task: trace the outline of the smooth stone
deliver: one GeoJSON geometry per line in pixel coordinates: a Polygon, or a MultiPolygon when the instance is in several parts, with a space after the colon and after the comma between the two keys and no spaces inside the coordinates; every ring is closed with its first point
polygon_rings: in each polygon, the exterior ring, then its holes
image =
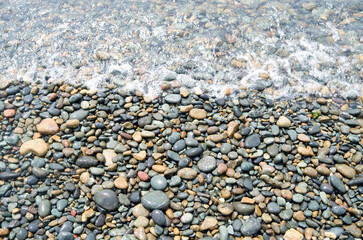
{"type": "Polygon", "coordinates": [[[28,235],[28,231],[24,228],[20,228],[16,235],[16,238],[19,240],[23,240],[27,239],[28,235]]]}
{"type": "Polygon", "coordinates": [[[344,164],[336,164],[335,166],[340,173],[345,177],[351,179],[352,179],[356,176],[356,172],[353,168],[348,166],[344,164]]]}
{"type": "Polygon", "coordinates": [[[256,233],[260,230],[261,226],[260,222],[258,220],[251,216],[252,217],[248,218],[242,226],[241,228],[241,232],[243,236],[248,236],[252,235],[256,233]]]}
{"type": "Polygon", "coordinates": [[[76,165],[79,167],[83,168],[87,168],[94,167],[98,165],[98,161],[95,157],[89,156],[83,156],[79,157],[76,161],[76,165]]]}
{"type": "Polygon", "coordinates": [[[28,231],[32,233],[34,233],[38,231],[39,227],[39,220],[35,220],[31,222],[28,224],[28,231]]]}
{"type": "Polygon", "coordinates": [[[180,178],[189,180],[193,180],[197,175],[197,171],[192,168],[183,168],[179,170],[177,174],[180,178]]]}
{"type": "Polygon", "coordinates": [[[165,177],[161,175],[157,175],[152,177],[150,182],[153,189],[154,188],[156,190],[162,190],[166,189],[167,185],[167,181],[165,177]]]}
{"type": "Polygon", "coordinates": [[[74,112],[71,115],[70,113],[69,119],[78,119],[80,121],[84,120],[88,115],[89,111],[81,109],[79,110],[78,110],[74,112]]]}
{"type": "Polygon", "coordinates": [[[328,183],[322,183],[320,186],[320,190],[326,193],[330,194],[334,191],[333,186],[328,183]]]}
{"type": "Polygon", "coordinates": [[[65,199],[60,199],[57,203],[57,205],[56,206],[58,211],[63,211],[68,204],[68,201],[65,199]]]}
{"type": "Polygon", "coordinates": [[[191,117],[195,119],[203,119],[207,117],[207,112],[203,109],[192,109],[192,111],[191,109],[189,113],[190,117],[191,117]]]}
{"type": "Polygon", "coordinates": [[[239,202],[233,202],[233,206],[235,210],[236,211],[241,214],[243,215],[247,215],[252,214],[255,210],[255,205],[246,204],[239,202]]]}
{"type": "Polygon", "coordinates": [[[43,134],[51,135],[57,133],[59,130],[58,123],[57,125],[56,121],[50,118],[45,118],[47,119],[43,119],[36,127],[38,132],[42,133],[43,134]]]}
{"type": "Polygon", "coordinates": [[[180,140],[178,140],[173,146],[173,150],[177,152],[179,152],[185,149],[186,148],[186,144],[184,140],[182,139],[180,140]]]}
{"type": "Polygon", "coordinates": [[[309,133],[310,135],[314,135],[318,133],[320,133],[321,129],[319,124],[315,125],[309,128],[309,133]]]}
{"type": "Polygon", "coordinates": [[[222,143],[221,147],[220,148],[221,153],[224,154],[228,154],[232,149],[232,145],[228,143],[222,143]]]}
{"type": "Polygon", "coordinates": [[[69,232],[60,232],[57,237],[57,240],[73,240],[74,238],[74,237],[73,233],[69,232]]]}
{"type": "Polygon", "coordinates": [[[177,94],[170,94],[168,95],[164,98],[167,103],[175,104],[180,102],[182,98],[181,95],[177,94]]]}
{"type": "Polygon", "coordinates": [[[249,136],[248,136],[245,141],[245,147],[248,148],[253,148],[259,146],[261,142],[260,140],[260,136],[257,134],[253,134],[249,136]]]}
{"type": "Polygon", "coordinates": [[[291,219],[293,215],[293,210],[289,209],[284,209],[286,210],[281,211],[279,215],[280,219],[281,217],[282,219],[287,221],[291,219]]]}
{"type": "Polygon", "coordinates": [[[147,193],[141,198],[141,202],[144,207],[153,210],[157,209],[160,210],[164,210],[169,206],[170,202],[169,198],[168,197],[164,192],[157,190],[156,191],[152,191],[147,193]]]}
{"type": "Polygon", "coordinates": [[[291,122],[289,118],[288,120],[288,118],[284,116],[280,116],[276,124],[277,126],[287,128],[291,126],[291,122]]]}
{"type": "Polygon", "coordinates": [[[38,213],[40,217],[45,217],[49,215],[51,211],[51,204],[49,200],[43,200],[39,202],[38,207],[38,213]]]}
{"type": "Polygon", "coordinates": [[[219,227],[220,240],[228,240],[228,231],[226,226],[224,225],[223,225],[219,227]]]}
{"type": "Polygon", "coordinates": [[[110,190],[99,190],[101,191],[97,191],[94,196],[94,200],[96,203],[97,204],[104,209],[108,210],[109,211],[113,211],[117,209],[119,204],[118,199],[114,191],[110,190]]]}
{"type": "Polygon", "coordinates": [[[269,213],[277,214],[280,213],[281,210],[279,205],[275,202],[270,202],[269,204],[268,202],[267,209],[269,213]]]}
{"type": "Polygon", "coordinates": [[[199,156],[203,151],[203,149],[199,147],[195,148],[191,148],[185,151],[185,153],[187,156],[192,158],[195,157],[199,156]]]}
{"type": "Polygon", "coordinates": [[[217,166],[217,160],[212,156],[206,156],[202,158],[202,159],[198,161],[197,165],[200,171],[205,172],[210,172],[214,170],[217,166]]]}
{"type": "Polygon", "coordinates": [[[333,174],[331,175],[330,175],[329,179],[332,186],[340,192],[342,193],[346,193],[347,192],[346,188],[344,184],[338,177],[333,174]]]}
{"type": "Polygon", "coordinates": [[[180,219],[181,222],[185,224],[188,224],[192,222],[193,218],[193,214],[191,213],[185,213],[180,219]]]}
{"type": "Polygon", "coordinates": [[[48,145],[43,139],[39,138],[40,139],[36,139],[27,141],[21,145],[20,150],[20,154],[25,155],[29,153],[31,153],[37,156],[44,156],[48,151],[49,147],[48,145]]]}
{"type": "Polygon", "coordinates": [[[337,215],[340,216],[345,214],[346,213],[346,209],[342,206],[339,206],[337,205],[332,207],[332,212],[337,215]]]}
{"type": "Polygon", "coordinates": [[[151,212],[152,219],[153,219],[155,223],[161,226],[165,226],[166,224],[166,217],[162,211],[156,209],[151,212]]]}

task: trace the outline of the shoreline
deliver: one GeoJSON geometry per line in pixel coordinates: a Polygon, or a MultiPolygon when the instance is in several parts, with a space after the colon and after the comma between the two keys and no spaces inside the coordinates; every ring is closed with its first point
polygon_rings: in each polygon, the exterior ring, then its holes
{"type": "Polygon", "coordinates": [[[44,86],[7,83],[3,80],[0,84],[1,139],[0,170],[0,237],[24,239],[56,239],[216,239],[227,240],[251,236],[255,239],[320,239],[320,237],[355,239],[362,238],[363,218],[363,126],[362,97],[354,94],[347,99],[339,97],[308,97],[277,102],[266,97],[264,92],[246,90],[223,98],[213,98],[202,92],[164,87],[161,98],[144,97],[141,91],[124,92],[113,85],[98,91],[57,83],[44,86]]]}

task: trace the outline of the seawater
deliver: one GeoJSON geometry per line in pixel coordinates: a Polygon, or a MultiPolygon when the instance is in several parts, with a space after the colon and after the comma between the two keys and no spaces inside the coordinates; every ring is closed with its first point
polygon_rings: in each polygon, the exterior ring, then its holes
{"type": "Polygon", "coordinates": [[[206,1],[154,1],[127,0],[123,1],[47,1],[13,0],[0,3],[0,73],[2,78],[47,83],[61,80],[72,83],[83,82],[91,88],[97,88],[110,82],[128,90],[139,89],[150,95],[160,94],[160,86],[164,81],[178,82],[183,86],[189,88],[199,87],[203,90],[215,95],[222,95],[229,89],[251,88],[264,89],[275,98],[321,93],[333,95],[362,94],[363,64],[363,31],[362,16],[363,5],[360,0],[346,1],[296,1],[292,0],[276,1],[258,0],[234,1],[230,0],[206,1]]]}

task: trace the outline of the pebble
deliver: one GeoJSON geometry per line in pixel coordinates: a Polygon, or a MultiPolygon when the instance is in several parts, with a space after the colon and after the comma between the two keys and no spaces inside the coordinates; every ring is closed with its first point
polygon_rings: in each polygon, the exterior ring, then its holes
{"type": "Polygon", "coordinates": [[[157,190],[156,191],[152,191],[147,193],[143,196],[141,200],[142,204],[145,208],[153,210],[157,209],[160,210],[164,210],[169,206],[170,202],[169,198],[164,192],[157,190]]]}
{"type": "Polygon", "coordinates": [[[42,133],[43,134],[52,135],[58,132],[59,130],[58,123],[57,125],[56,121],[50,118],[45,118],[47,119],[43,119],[36,127],[38,132],[42,133]]]}
{"type": "Polygon", "coordinates": [[[158,190],[165,190],[167,187],[167,181],[165,177],[161,175],[157,175],[152,177],[150,182],[153,189],[158,190]]]}
{"type": "Polygon", "coordinates": [[[245,147],[248,148],[253,148],[259,146],[261,142],[260,140],[260,136],[257,134],[253,134],[249,136],[248,136],[245,141],[245,147]]]}
{"type": "Polygon", "coordinates": [[[214,229],[218,224],[218,220],[216,218],[210,217],[206,217],[200,226],[200,229],[201,231],[210,230],[214,229]]]}
{"type": "Polygon", "coordinates": [[[284,240],[302,240],[304,237],[301,233],[294,229],[289,229],[289,231],[288,229],[284,235],[284,240]]]}
{"type": "Polygon", "coordinates": [[[344,184],[338,177],[333,174],[331,174],[329,178],[332,186],[336,189],[341,193],[345,193],[347,192],[346,188],[344,184]]]}
{"type": "Polygon", "coordinates": [[[117,209],[119,205],[118,199],[117,196],[114,191],[110,190],[100,190],[96,192],[94,196],[94,200],[96,203],[98,205],[104,209],[109,211],[113,211],[117,209]]]}
{"type": "Polygon", "coordinates": [[[49,200],[42,200],[38,205],[38,213],[40,217],[45,217],[49,215],[51,211],[51,205],[49,200]]]}
{"type": "Polygon", "coordinates": [[[194,109],[190,110],[189,114],[192,118],[197,119],[202,119],[206,118],[207,114],[207,112],[203,109],[194,109]]]}
{"type": "Polygon", "coordinates": [[[189,180],[193,180],[197,175],[197,171],[193,170],[195,169],[189,168],[183,168],[179,170],[177,174],[180,178],[189,180]]]}
{"type": "Polygon", "coordinates": [[[338,171],[345,177],[351,179],[355,178],[356,174],[355,170],[352,168],[344,164],[336,164],[335,166],[338,171]]]}
{"type": "Polygon", "coordinates": [[[76,161],[76,165],[82,168],[87,168],[94,167],[98,165],[98,160],[95,158],[91,156],[83,156],[79,157],[76,161]]]}
{"type": "Polygon", "coordinates": [[[243,236],[250,236],[256,233],[260,230],[261,226],[260,222],[255,218],[251,216],[243,224],[241,228],[241,232],[243,236]]]}
{"type": "Polygon", "coordinates": [[[279,127],[287,128],[290,127],[292,123],[291,122],[288,118],[284,116],[280,116],[276,124],[277,124],[278,128],[279,127]]]}
{"type": "Polygon", "coordinates": [[[20,148],[20,153],[23,155],[27,155],[25,154],[31,153],[37,156],[45,156],[48,151],[49,147],[47,143],[42,139],[33,139],[35,140],[30,140],[23,143],[20,148]]]}
{"type": "Polygon", "coordinates": [[[217,161],[214,157],[210,156],[206,156],[199,160],[197,165],[200,171],[204,172],[208,172],[206,173],[213,171],[217,166],[217,161]]]}

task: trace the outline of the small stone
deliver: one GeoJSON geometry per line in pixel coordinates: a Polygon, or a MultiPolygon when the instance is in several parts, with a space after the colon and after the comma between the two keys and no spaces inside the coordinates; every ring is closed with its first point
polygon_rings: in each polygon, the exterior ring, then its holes
{"type": "Polygon", "coordinates": [[[141,203],[137,205],[133,208],[132,212],[135,217],[143,216],[146,217],[149,215],[149,212],[141,203]]]}
{"type": "Polygon", "coordinates": [[[114,163],[113,160],[115,157],[117,160],[118,156],[114,150],[112,149],[104,149],[102,153],[105,159],[105,164],[108,168],[110,166],[114,163]]]}
{"type": "Polygon", "coordinates": [[[150,182],[152,187],[156,190],[162,190],[166,189],[167,185],[167,181],[165,177],[161,175],[155,175],[157,176],[152,177],[150,182]]]}
{"type": "Polygon", "coordinates": [[[185,213],[180,219],[181,222],[185,224],[190,224],[188,223],[192,222],[193,218],[193,214],[191,213],[185,213]]]}
{"type": "Polygon", "coordinates": [[[233,204],[234,210],[243,215],[248,215],[252,214],[255,210],[255,205],[247,204],[239,202],[233,202],[233,204]]]}
{"type": "Polygon", "coordinates": [[[311,147],[309,146],[305,147],[301,146],[299,146],[297,150],[299,151],[297,152],[304,156],[314,156],[314,153],[311,147]]]}
{"type": "Polygon", "coordinates": [[[222,203],[220,204],[219,204],[217,208],[220,213],[224,215],[230,215],[234,210],[233,205],[229,203],[222,203]]]}
{"type": "Polygon", "coordinates": [[[80,125],[80,121],[77,119],[69,119],[68,121],[67,119],[66,125],[68,128],[72,128],[72,129],[76,128],[80,125]]]}
{"type": "Polygon", "coordinates": [[[331,175],[330,176],[330,181],[333,187],[338,190],[338,191],[342,193],[346,193],[347,192],[346,188],[344,184],[338,177],[333,174],[331,175]]]}
{"type": "Polygon", "coordinates": [[[45,217],[49,215],[51,211],[51,205],[49,200],[43,200],[39,203],[38,208],[38,213],[40,217],[45,217]]]}
{"type": "Polygon", "coordinates": [[[202,223],[200,227],[201,232],[202,231],[207,230],[211,230],[218,226],[218,220],[216,218],[210,217],[206,217],[202,223]]]}
{"type": "Polygon", "coordinates": [[[354,224],[348,225],[344,225],[343,228],[353,236],[353,237],[358,238],[362,237],[362,229],[358,227],[357,226],[357,225],[353,223],[354,224]]]}
{"type": "Polygon", "coordinates": [[[229,123],[228,122],[227,135],[230,139],[234,134],[235,133],[238,131],[239,125],[236,121],[233,121],[229,123]]]}
{"type": "Polygon", "coordinates": [[[160,210],[154,210],[151,212],[151,216],[155,224],[156,224],[160,226],[165,226],[166,224],[166,217],[162,211],[160,210]]]}
{"type": "Polygon", "coordinates": [[[99,190],[101,191],[97,191],[94,196],[94,201],[101,207],[109,211],[113,211],[117,209],[119,204],[118,199],[114,191],[110,190],[99,190]]]}
{"type": "Polygon", "coordinates": [[[165,101],[168,103],[175,104],[180,102],[181,100],[181,95],[177,94],[170,94],[165,97],[165,101]]]}
{"type": "Polygon", "coordinates": [[[310,142],[311,141],[309,137],[307,135],[303,134],[298,134],[298,139],[303,142],[310,142]]]}
{"type": "Polygon", "coordinates": [[[123,189],[127,189],[128,187],[128,185],[127,178],[123,176],[120,176],[114,180],[114,184],[116,188],[123,189]]]}
{"type": "Polygon", "coordinates": [[[259,146],[260,144],[261,143],[259,134],[253,134],[249,136],[248,136],[245,141],[245,147],[247,148],[251,148],[259,146]]]}
{"type": "Polygon", "coordinates": [[[213,171],[216,167],[217,162],[215,158],[212,156],[206,156],[199,160],[197,164],[197,165],[200,171],[204,172],[208,172],[206,173],[213,171]]]}
{"type": "Polygon", "coordinates": [[[256,233],[260,230],[261,226],[260,222],[258,220],[251,216],[246,221],[242,226],[241,228],[241,232],[243,236],[248,236],[252,235],[256,233]]]}
{"type": "Polygon", "coordinates": [[[134,226],[137,227],[141,227],[145,228],[146,227],[149,225],[149,221],[146,217],[142,216],[139,216],[134,222],[134,226]]]}
{"type": "Polygon", "coordinates": [[[139,176],[140,180],[144,181],[148,181],[149,180],[149,176],[146,172],[142,171],[139,171],[138,174],[138,178],[139,176]]]}
{"type": "Polygon", "coordinates": [[[294,229],[290,229],[285,233],[284,238],[284,240],[301,240],[303,239],[303,235],[301,233],[294,229]]]}
{"type": "Polygon", "coordinates": [[[137,160],[141,161],[145,160],[145,159],[147,155],[146,151],[143,150],[138,153],[133,154],[133,157],[137,160]]]}
{"type": "Polygon", "coordinates": [[[4,228],[0,228],[0,236],[3,237],[7,236],[9,233],[9,229],[4,228]]]}
{"type": "Polygon", "coordinates": [[[47,118],[43,120],[36,126],[38,132],[42,133],[43,134],[52,135],[58,132],[59,130],[58,124],[54,120],[50,118],[47,118]]]}
{"type": "MultiPolygon", "coordinates": [[[[142,227],[137,227],[134,231],[134,233],[135,237],[139,240],[146,240],[148,239],[146,233],[145,234],[145,229],[142,227]]],[[[126,239],[130,239],[132,238],[128,238],[126,239]]]]}
{"type": "Polygon", "coordinates": [[[308,168],[305,168],[303,172],[304,172],[304,174],[312,178],[316,178],[318,175],[317,169],[316,171],[315,169],[311,167],[306,167],[308,168]]]}
{"type": "Polygon", "coordinates": [[[189,168],[183,168],[179,170],[177,174],[180,178],[189,180],[193,180],[197,175],[197,171],[193,170],[195,169],[189,168]]]}
{"type": "Polygon", "coordinates": [[[30,140],[22,144],[20,148],[20,153],[23,155],[27,155],[25,154],[31,153],[37,156],[43,156],[47,153],[49,148],[47,143],[42,139],[33,139],[35,140],[30,140]]]}
{"type": "Polygon", "coordinates": [[[207,112],[203,109],[192,109],[189,113],[190,116],[195,119],[202,119],[206,118],[207,114],[207,112]]]}
{"type": "Polygon", "coordinates": [[[284,116],[280,116],[276,124],[278,125],[276,126],[287,128],[291,126],[291,122],[288,118],[284,116]]]}

